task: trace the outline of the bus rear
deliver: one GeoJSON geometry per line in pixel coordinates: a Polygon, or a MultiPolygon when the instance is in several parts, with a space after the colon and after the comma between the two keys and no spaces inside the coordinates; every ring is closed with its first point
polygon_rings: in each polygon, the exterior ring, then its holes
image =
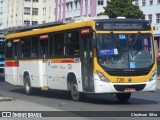
{"type": "Polygon", "coordinates": [[[153,34],[149,22],[144,20],[122,19],[109,19],[107,20],[99,20],[95,21],[96,37],[96,49],[94,49],[94,53],[95,57],[94,62],[94,88],[95,93],[115,93],[118,99],[122,101],[127,100],[130,98],[131,93],[135,92],[144,91],[155,91],[156,87],[157,71],[157,66],[156,62],[154,45],[153,34]]]}

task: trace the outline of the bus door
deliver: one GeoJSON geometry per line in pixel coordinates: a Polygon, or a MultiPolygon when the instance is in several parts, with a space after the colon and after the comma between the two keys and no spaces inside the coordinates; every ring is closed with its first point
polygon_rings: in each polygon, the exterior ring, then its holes
{"type": "Polygon", "coordinates": [[[40,36],[40,45],[42,49],[41,50],[42,61],[42,65],[40,67],[40,73],[42,73],[40,79],[40,80],[42,84],[42,86],[41,86],[43,89],[48,88],[48,82],[47,75],[47,71],[48,67],[47,69],[48,61],[48,35],[44,35],[40,36]]]}
{"type": "Polygon", "coordinates": [[[82,78],[83,90],[86,92],[92,92],[94,91],[93,72],[93,57],[92,44],[91,39],[92,41],[92,36],[90,35],[81,35],[81,48],[80,46],[81,50],[81,61],[82,67],[81,65],[82,69],[82,78]]]}
{"type": "Polygon", "coordinates": [[[13,40],[13,42],[14,46],[13,44],[14,48],[13,46],[14,59],[13,63],[14,67],[13,65],[14,80],[14,84],[16,85],[20,85],[21,83],[19,82],[21,82],[18,71],[19,69],[19,65],[20,51],[20,39],[17,39],[13,40]]]}

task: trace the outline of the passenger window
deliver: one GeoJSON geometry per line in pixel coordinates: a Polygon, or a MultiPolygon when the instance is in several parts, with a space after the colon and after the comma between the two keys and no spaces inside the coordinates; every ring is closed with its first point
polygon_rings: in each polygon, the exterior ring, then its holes
{"type": "Polygon", "coordinates": [[[13,47],[12,42],[13,41],[10,40],[6,41],[6,45],[5,43],[6,47],[6,50],[5,53],[6,51],[5,56],[7,59],[12,58],[13,58],[13,47]]]}
{"type": "Polygon", "coordinates": [[[68,32],[67,35],[67,55],[70,56],[79,56],[79,31],[71,31],[73,32],[68,32]]]}
{"type": "Polygon", "coordinates": [[[56,56],[54,54],[54,34],[53,33],[48,36],[50,36],[49,39],[50,37],[49,41],[50,39],[49,44],[49,55],[52,57],[56,56]]]}
{"type": "Polygon", "coordinates": [[[54,37],[54,50],[55,56],[64,56],[65,54],[65,46],[64,33],[57,33],[59,34],[55,34],[54,37]]]}
{"type": "Polygon", "coordinates": [[[30,37],[26,38],[23,38],[22,41],[22,51],[21,58],[34,58],[38,57],[38,37],[30,37]]]}
{"type": "Polygon", "coordinates": [[[31,58],[35,58],[38,57],[38,37],[32,37],[31,42],[31,58]]]}
{"type": "Polygon", "coordinates": [[[23,38],[22,41],[22,53],[21,57],[24,58],[29,58],[30,56],[30,52],[31,52],[30,48],[31,42],[30,38],[23,38]]]}

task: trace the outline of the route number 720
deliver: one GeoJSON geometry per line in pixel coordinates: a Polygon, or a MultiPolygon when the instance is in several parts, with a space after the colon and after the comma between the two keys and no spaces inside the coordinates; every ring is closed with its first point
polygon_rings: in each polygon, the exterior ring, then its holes
{"type": "Polygon", "coordinates": [[[117,78],[117,82],[120,83],[124,83],[124,78],[117,78]]]}

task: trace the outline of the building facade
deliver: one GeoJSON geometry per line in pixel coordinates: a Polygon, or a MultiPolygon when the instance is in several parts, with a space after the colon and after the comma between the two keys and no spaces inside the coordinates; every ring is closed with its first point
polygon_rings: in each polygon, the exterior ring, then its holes
{"type": "Polygon", "coordinates": [[[3,29],[5,25],[5,4],[4,0],[0,0],[0,29],[3,29]]]}
{"type": "Polygon", "coordinates": [[[98,13],[103,12],[104,12],[104,8],[102,8],[107,6],[107,1],[111,1],[109,0],[55,0],[55,21],[58,21],[68,19],[80,17],[93,17],[97,16],[98,13]]]}
{"type": "Polygon", "coordinates": [[[46,23],[55,21],[55,0],[43,0],[43,9],[42,7],[43,11],[43,17],[42,20],[43,18],[42,23],[46,23]]]}
{"type": "MultiPolygon", "coordinates": [[[[138,5],[145,15],[145,19],[150,21],[151,24],[153,28],[155,42],[158,49],[160,49],[160,4],[160,0],[135,0],[135,5],[138,5]]],[[[159,56],[160,54],[160,50],[159,51],[159,56]]]]}
{"type": "Polygon", "coordinates": [[[98,13],[103,12],[104,12],[104,8],[102,8],[107,6],[107,1],[111,1],[109,0],[0,0],[0,29],[10,28],[22,26],[28,26],[45,23],[56,21],[66,20],[68,19],[80,17],[93,17],[97,16],[98,13]]]}
{"type": "Polygon", "coordinates": [[[0,29],[10,28],[22,26],[28,26],[45,23],[49,22],[53,22],[55,20],[54,16],[55,12],[54,13],[55,7],[55,0],[0,0],[0,29]]]}

